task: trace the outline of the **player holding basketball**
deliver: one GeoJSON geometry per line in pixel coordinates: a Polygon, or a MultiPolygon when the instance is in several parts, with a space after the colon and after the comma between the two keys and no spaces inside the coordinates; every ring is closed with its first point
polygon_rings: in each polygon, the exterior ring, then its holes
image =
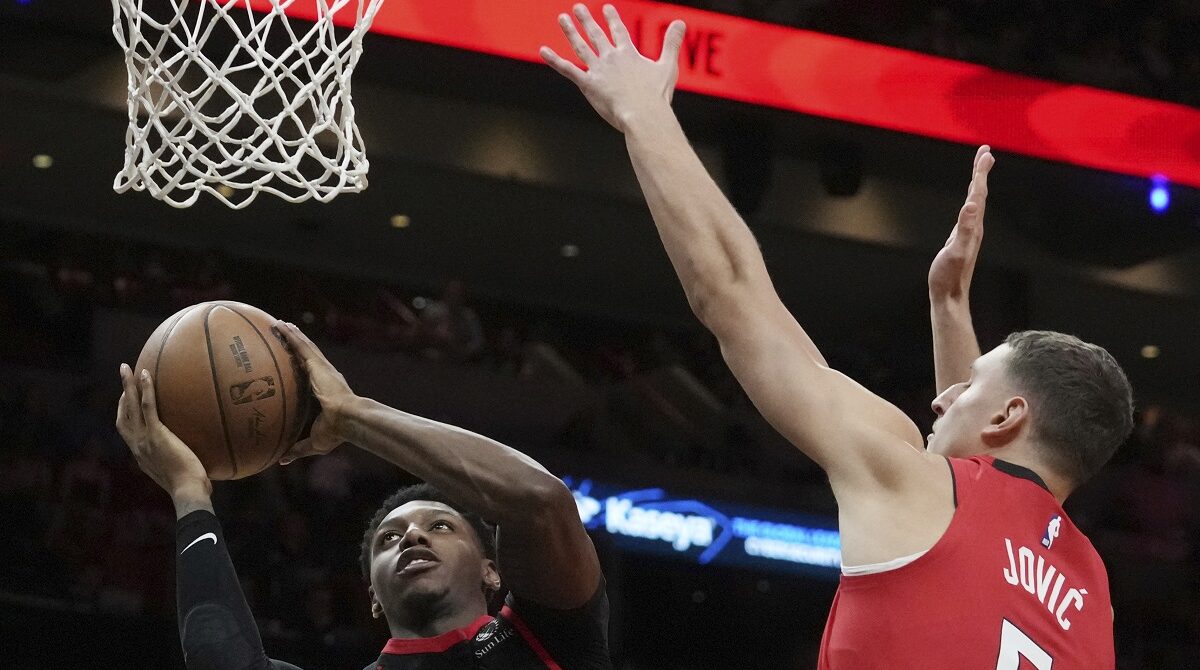
{"type": "Polygon", "coordinates": [[[1068,336],[1044,332],[1016,332],[1002,345],[979,357],[966,306],[967,289],[978,246],[988,172],[994,160],[985,147],[978,153],[971,189],[958,226],[930,273],[937,338],[939,395],[932,405],[939,418],[926,450],[915,424],[900,410],[829,367],[809,337],[778,298],[753,235],[707,173],[688,142],[670,107],[684,27],[678,20],[667,28],[659,60],[642,58],[613,7],[604,7],[611,40],[582,4],[574,7],[574,18],[560,14],[559,23],[585,71],[543,46],[542,59],[578,86],[598,114],[624,134],[630,157],[662,240],[695,314],[718,339],[725,359],[751,399],[773,426],[826,471],[838,504],[844,568],[822,643],[820,668],[1018,669],[1113,668],[1112,620],[1105,569],[1094,549],[1062,511],[1061,501],[1102,466],[1132,429],[1131,392],[1124,374],[1108,352],[1068,336]]]}
{"type": "MultiPolygon", "coordinates": [[[[276,327],[304,367],[321,409],[309,437],[294,446],[282,461],[328,452],[343,442],[352,443],[425,480],[427,484],[406,488],[386,500],[367,526],[360,565],[368,585],[373,617],[386,619],[392,634],[372,670],[420,670],[436,668],[550,668],[611,669],[607,648],[608,602],[595,550],[580,521],[573,497],[564,484],[527,456],[475,433],[411,415],[353,394],[342,376],[295,326],[280,322],[276,327]],[[500,565],[509,595],[498,616],[489,616],[488,600],[500,587],[500,565]]],[[[295,668],[267,658],[251,614],[243,596],[211,502],[211,484],[200,461],[158,418],[152,381],[146,372],[136,378],[124,364],[117,427],[143,470],[171,495],[177,514],[177,590],[180,635],[188,668],[295,668]]]]}

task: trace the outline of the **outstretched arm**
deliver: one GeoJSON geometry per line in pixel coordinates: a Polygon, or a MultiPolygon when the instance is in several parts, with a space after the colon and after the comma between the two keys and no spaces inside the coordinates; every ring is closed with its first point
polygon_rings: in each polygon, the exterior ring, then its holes
{"type": "Polygon", "coordinates": [[[553,609],[572,609],[587,603],[599,587],[601,575],[596,552],[580,520],[574,498],[564,483],[528,456],[488,438],[457,427],[413,415],[354,394],[346,382],[315,345],[295,325],[279,321],[276,326],[308,374],[313,393],[322,408],[309,437],[298,444],[284,456],[283,463],[302,456],[324,453],[347,441],[428,482],[471,511],[498,525],[498,553],[506,585],[514,594],[553,609]]]}
{"type": "Polygon", "coordinates": [[[944,246],[936,256],[931,266],[928,277],[934,354],[936,393],[940,394],[953,385],[970,379],[970,366],[981,354],[971,319],[969,300],[970,286],[983,236],[983,223],[987,194],[987,178],[995,161],[988,146],[984,145],[977,151],[966,201],[959,214],[958,220],[944,246]]]}
{"type": "Polygon", "coordinates": [[[695,314],[718,339],[725,359],[756,406],[774,427],[828,472],[836,495],[850,487],[900,481],[906,458],[923,443],[915,425],[896,408],[825,364],[814,344],[778,298],[754,236],[702,166],[670,108],[684,26],[678,20],[668,28],[661,57],[652,61],[638,53],[613,7],[603,8],[612,36],[611,42],[583,5],[575,5],[575,15],[588,39],[580,35],[569,15],[560,15],[559,23],[586,72],[544,47],[540,54],[553,68],[576,84],[600,115],[624,134],[634,168],[663,243],[695,314]]]}
{"type": "Polygon", "coordinates": [[[244,596],[211,503],[211,484],[203,466],[193,452],[159,420],[152,379],[144,370],[136,379],[129,366],[122,364],[121,371],[123,393],[119,400],[116,426],[143,471],[171,496],[177,514],[176,571],[179,634],[188,670],[215,670],[229,668],[243,668],[249,670],[298,670],[295,666],[268,658],[264,652],[259,633],[244,596]]]}

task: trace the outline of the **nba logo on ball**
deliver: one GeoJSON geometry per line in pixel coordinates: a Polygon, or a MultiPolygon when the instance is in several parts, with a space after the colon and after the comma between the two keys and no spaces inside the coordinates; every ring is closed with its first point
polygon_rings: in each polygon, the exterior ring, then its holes
{"type": "Polygon", "coordinates": [[[229,389],[231,399],[234,404],[244,404],[250,402],[272,397],[275,395],[275,383],[273,377],[265,376],[256,379],[234,384],[229,389]]]}
{"type": "Polygon", "coordinates": [[[1054,515],[1050,519],[1045,533],[1041,542],[1045,548],[1050,549],[1055,539],[1060,534],[1061,518],[1059,515],[1054,515]]]}

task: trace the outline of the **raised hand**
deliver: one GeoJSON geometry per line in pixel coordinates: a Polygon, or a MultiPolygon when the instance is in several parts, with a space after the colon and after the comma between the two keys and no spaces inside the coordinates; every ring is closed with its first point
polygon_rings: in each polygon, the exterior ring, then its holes
{"type": "Polygon", "coordinates": [[[560,56],[548,46],[541,47],[539,53],[543,60],[563,76],[575,83],[595,110],[616,129],[625,132],[628,120],[641,111],[670,104],[678,74],[678,57],[685,30],[685,24],[679,20],[673,21],[666,30],[661,54],[657,60],[652,60],[639,53],[615,8],[605,4],[603,12],[613,39],[608,37],[583,4],[576,4],[572,10],[587,37],[581,35],[572,17],[565,13],[559,15],[558,22],[575,53],[586,67],[586,71],[560,56]]]}
{"type": "Polygon", "coordinates": [[[974,162],[973,173],[965,204],[960,211],[958,220],[944,246],[936,255],[929,272],[928,281],[931,300],[965,300],[969,295],[969,290],[983,236],[983,221],[987,195],[987,177],[995,161],[988,146],[984,145],[979,148],[974,162]]]}
{"type": "Polygon", "coordinates": [[[309,437],[298,442],[281,457],[280,463],[285,465],[298,458],[329,453],[344,441],[336,429],[344,406],[356,397],[343,376],[327,359],[315,344],[293,324],[279,320],[273,327],[286,341],[291,351],[307,374],[311,391],[320,406],[320,412],[311,429],[309,437]]]}
{"type": "Polygon", "coordinates": [[[161,422],[158,415],[153,382],[148,372],[143,369],[136,379],[129,365],[121,364],[120,370],[123,392],[119,400],[116,427],[133,454],[141,470],[151,477],[175,501],[178,509],[181,501],[203,502],[208,500],[212,489],[206,470],[196,455],[168,428],[161,422]]]}

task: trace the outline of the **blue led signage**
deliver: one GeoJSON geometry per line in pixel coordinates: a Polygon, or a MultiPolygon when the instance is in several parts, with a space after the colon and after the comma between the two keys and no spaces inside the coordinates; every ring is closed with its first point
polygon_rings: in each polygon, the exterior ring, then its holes
{"type": "Polygon", "coordinates": [[[815,517],[791,512],[718,502],[676,498],[661,488],[623,490],[591,479],[564,478],[574,495],[581,519],[588,529],[608,533],[619,547],[633,551],[684,558],[702,565],[715,564],[777,571],[798,572],[836,578],[841,565],[840,538],[834,519],[815,517]]]}

